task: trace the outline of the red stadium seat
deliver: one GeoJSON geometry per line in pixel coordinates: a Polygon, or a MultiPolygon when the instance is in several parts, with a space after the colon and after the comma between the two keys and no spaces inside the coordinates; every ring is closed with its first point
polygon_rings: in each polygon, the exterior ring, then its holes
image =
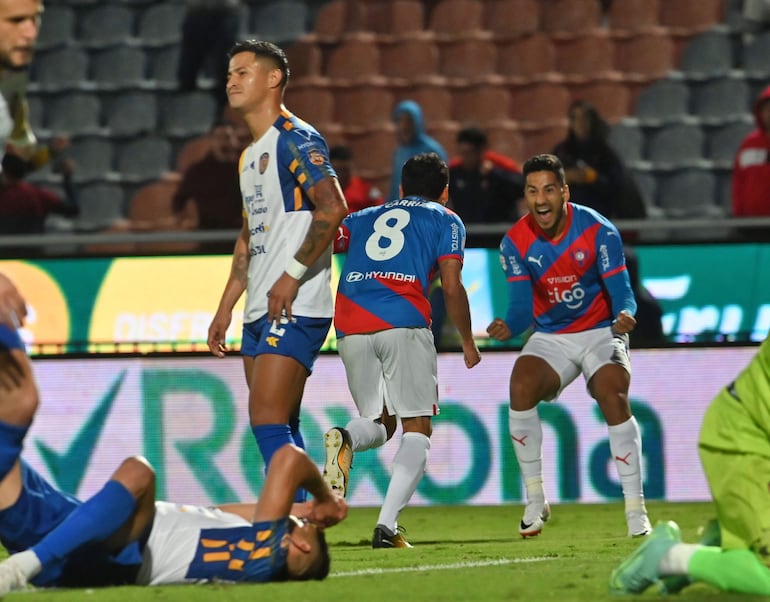
{"type": "Polygon", "coordinates": [[[429,28],[440,38],[448,38],[465,37],[471,35],[481,35],[483,31],[483,16],[484,10],[483,3],[479,0],[442,0],[434,7],[429,19],[429,28]]]}
{"type": "Polygon", "coordinates": [[[568,77],[575,77],[579,79],[590,79],[605,76],[613,70],[613,61],[614,47],[612,39],[606,35],[589,34],[562,40],[555,42],[556,54],[556,69],[568,77]]]}
{"type": "Polygon", "coordinates": [[[585,33],[600,27],[602,18],[601,6],[598,0],[549,0],[542,3],[542,14],[541,21],[543,30],[549,33],[559,33],[567,35],[577,32],[585,33]]]}
{"type": "Polygon", "coordinates": [[[351,2],[347,0],[334,0],[323,4],[318,11],[314,28],[313,36],[318,42],[331,43],[338,42],[347,32],[360,30],[364,25],[364,8],[357,2],[351,2]]]}
{"type": "Polygon", "coordinates": [[[397,0],[389,1],[386,0],[367,4],[366,28],[378,34],[390,35],[398,37],[404,37],[424,32],[425,22],[424,4],[417,0],[397,0]]]}
{"type": "Polygon", "coordinates": [[[626,39],[617,39],[615,45],[614,65],[616,69],[631,79],[638,79],[650,81],[661,77],[674,68],[675,47],[672,38],[664,32],[646,33],[633,36],[626,39]]]}
{"type": "Polygon", "coordinates": [[[286,90],[285,97],[285,104],[290,111],[313,125],[334,121],[334,113],[335,103],[334,96],[330,88],[321,86],[305,86],[289,85],[286,90]]]}
{"type": "Polygon", "coordinates": [[[508,119],[511,100],[511,95],[507,87],[500,85],[475,85],[455,90],[454,94],[452,115],[455,120],[462,123],[474,123],[483,125],[490,121],[508,119]]]}
{"type": "Polygon", "coordinates": [[[511,118],[540,126],[550,124],[566,122],[567,113],[570,100],[567,88],[563,85],[546,82],[541,82],[530,85],[512,88],[511,118]]]}
{"type": "Polygon", "coordinates": [[[623,0],[618,2],[612,2],[609,11],[609,22],[612,29],[621,32],[642,32],[651,30],[659,26],[659,20],[661,0],[623,0]]]}
{"type": "Polygon", "coordinates": [[[661,3],[660,23],[676,34],[690,35],[708,29],[722,20],[723,0],[668,0],[661,3]]]}
{"type": "Polygon", "coordinates": [[[311,40],[299,40],[286,49],[286,54],[290,65],[292,85],[301,81],[317,81],[321,77],[322,63],[322,54],[318,44],[311,40]]]}
{"type": "Polygon", "coordinates": [[[352,39],[344,42],[331,51],[326,66],[326,75],[337,82],[351,84],[357,81],[371,80],[380,75],[381,61],[380,52],[378,46],[373,39],[352,39]]]}
{"type": "Polygon", "coordinates": [[[353,132],[366,131],[380,128],[384,125],[391,123],[391,114],[394,104],[393,94],[385,87],[373,85],[365,85],[348,88],[344,88],[336,91],[335,96],[336,105],[335,110],[335,120],[341,123],[347,132],[353,132]]]}
{"type": "Polygon", "coordinates": [[[377,177],[390,173],[393,156],[396,146],[396,139],[393,126],[380,128],[359,134],[348,135],[347,139],[352,149],[357,169],[368,177],[377,177]]]}
{"type": "Polygon", "coordinates": [[[565,138],[567,134],[567,128],[566,123],[563,125],[558,125],[541,127],[523,130],[522,135],[524,143],[525,160],[530,157],[536,154],[547,153],[551,153],[555,146],[565,138]]]}
{"type": "Polygon", "coordinates": [[[524,136],[520,128],[516,122],[509,120],[502,120],[488,123],[486,129],[490,150],[500,153],[512,159],[521,164],[525,158],[525,151],[524,136]]]}
{"type": "Polygon", "coordinates": [[[403,79],[408,83],[422,81],[435,77],[439,66],[439,49],[432,40],[417,38],[407,38],[387,44],[381,45],[381,69],[384,76],[394,79],[403,79]]]}
{"type": "Polygon", "coordinates": [[[485,29],[491,31],[494,37],[499,40],[514,39],[524,35],[531,35],[541,30],[541,17],[540,2],[536,0],[488,0],[484,5],[484,16],[483,25],[485,29]]]}
{"type": "Polygon", "coordinates": [[[556,50],[551,38],[546,34],[541,32],[498,44],[497,61],[497,72],[505,79],[523,83],[551,78],[559,79],[563,77],[556,72],[556,50]]]}
{"type": "Polygon", "coordinates": [[[464,39],[441,45],[440,64],[440,73],[451,78],[458,78],[473,81],[479,81],[487,78],[490,74],[494,74],[497,64],[497,49],[491,41],[475,39],[464,39]]]}
{"type": "Polygon", "coordinates": [[[594,105],[602,117],[609,123],[614,123],[630,114],[632,96],[628,86],[622,82],[614,81],[591,81],[569,85],[571,101],[584,100],[594,105]]]}

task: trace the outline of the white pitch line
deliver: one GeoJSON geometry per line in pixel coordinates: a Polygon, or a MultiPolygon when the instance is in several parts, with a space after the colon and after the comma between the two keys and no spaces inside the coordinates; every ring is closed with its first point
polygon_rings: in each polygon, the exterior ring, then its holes
{"type": "Polygon", "coordinates": [[[555,559],[555,557],[532,557],[528,558],[501,559],[483,561],[454,563],[448,564],[426,565],[409,567],[387,568],[372,568],[353,571],[331,573],[329,577],[340,577],[374,575],[395,573],[418,572],[422,572],[434,570],[447,570],[505,565],[512,564],[540,562],[555,559]]]}

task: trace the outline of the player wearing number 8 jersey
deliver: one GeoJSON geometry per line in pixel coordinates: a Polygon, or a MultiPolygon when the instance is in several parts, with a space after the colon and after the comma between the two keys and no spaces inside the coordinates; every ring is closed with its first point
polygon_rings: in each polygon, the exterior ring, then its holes
{"type": "Polygon", "coordinates": [[[381,446],[394,434],[396,417],[401,420],[404,434],[393,462],[392,476],[374,533],[373,547],[409,547],[398,531],[397,516],[407,504],[425,472],[432,429],[431,418],[438,413],[436,354],[432,336],[428,287],[437,269],[440,274],[448,313],[460,333],[466,367],[471,368],[481,360],[472,335],[468,299],[461,277],[466,229],[458,216],[444,206],[448,189],[448,167],[436,153],[424,153],[407,160],[402,169],[402,198],[351,214],[342,222],[334,250],[347,253],[336,298],[335,319],[339,351],[345,366],[349,387],[360,416],[351,420],[345,428],[334,427],[325,434],[327,457],[324,476],[330,485],[346,494],[352,453],[381,446]]]}
{"type": "Polygon", "coordinates": [[[562,163],[553,155],[536,155],[524,164],[525,193],[529,214],[520,219],[507,233],[500,246],[501,262],[509,284],[509,308],[505,319],[496,318],[488,328],[489,335],[502,341],[521,333],[534,322],[534,333],[528,340],[514,366],[510,382],[509,431],[527,491],[527,506],[518,531],[524,537],[538,535],[550,514],[543,487],[542,458],[542,428],[536,406],[542,400],[552,400],[582,372],[590,394],[597,401],[608,425],[610,450],[619,474],[625,501],[627,531],[630,536],[646,535],[651,529],[645,508],[642,486],[640,431],[629,406],[630,364],[628,353],[628,334],[635,326],[636,303],[625,266],[620,235],[612,224],[595,211],[569,202],[569,192],[562,163]]]}

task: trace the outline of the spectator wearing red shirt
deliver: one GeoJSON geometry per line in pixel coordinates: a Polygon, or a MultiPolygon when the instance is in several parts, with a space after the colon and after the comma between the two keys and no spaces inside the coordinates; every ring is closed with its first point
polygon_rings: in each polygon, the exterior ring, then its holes
{"type": "Polygon", "coordinates": [[[757,125],[756,129],[749,133],[740,145],[735,158],[732,181],[732,196],[733,216],[770,216],[770,85],[760,93],[754,104],[753,110],[757,125]]]}
{"type": "Polygon", "coordinates": [[[339,145],[331,148],[329,155],[330,161],[335,170],[349,209],[349,214],[371,206],[381,205],[385,202],[382,193],[375,185],[354,174],[352,150],[347,146],[339,145]]]}
{"type": "Polygon", "coordinates": [[[71,178],[74,166],[69,161],[60,161],[54,166],[54,170],[62,175],[62,185],[64,196],[32,184],[23,179],[31,167],[28,162],[9,151],[3,159],[0,174],[0,234],[31,234],[45,232],[45,218],[50,214],[57,214],[69,217],[75,216],[80,212],[71,178]]]}

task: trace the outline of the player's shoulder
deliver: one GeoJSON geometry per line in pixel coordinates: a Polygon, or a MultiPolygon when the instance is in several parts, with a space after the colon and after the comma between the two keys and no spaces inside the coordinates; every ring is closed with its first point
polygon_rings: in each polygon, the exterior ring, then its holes
{"type": "Polygon", "coordinates": [[[282,139],[293,142],[297,145],[308,143],[308,147],[313,143],[322,143],[325,147],[326,143],[323,137],[314,126],[288,111],[283,110],[273,125],[282,139]]]}

